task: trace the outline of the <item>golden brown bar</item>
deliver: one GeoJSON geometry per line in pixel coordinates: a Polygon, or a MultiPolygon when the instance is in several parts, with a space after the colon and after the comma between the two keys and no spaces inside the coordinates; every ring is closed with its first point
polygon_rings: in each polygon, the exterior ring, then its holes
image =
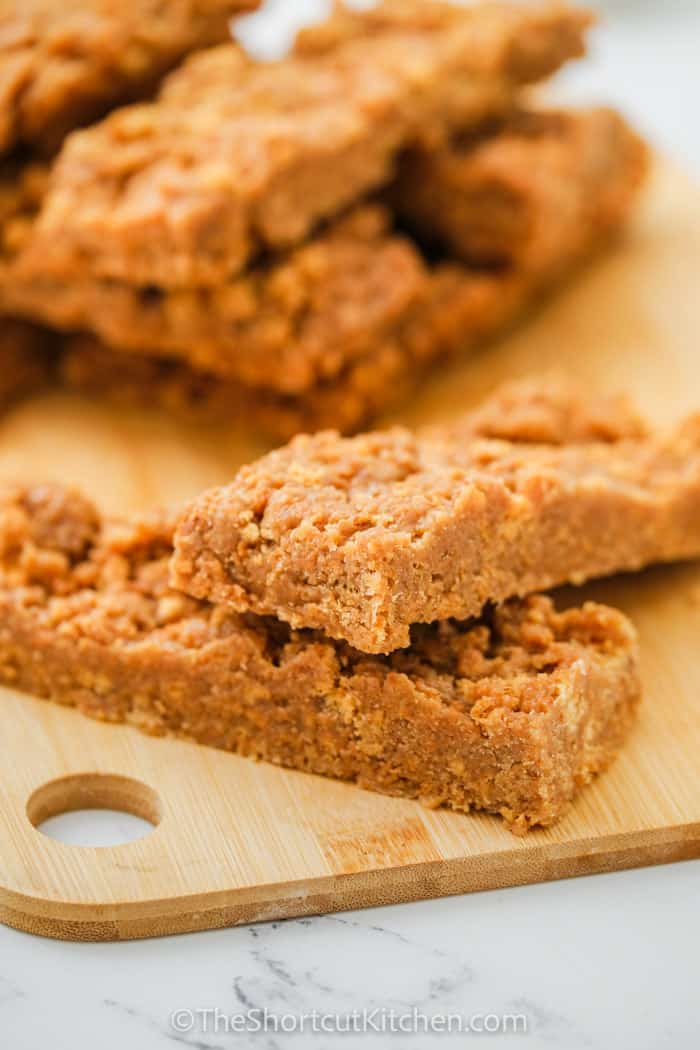
{"type": "Polygon", "coordinates": [[[27,208],[6,225],[8,242],[0,300],[3,308],[72,331],[83,329],[93,331],[108,345],[128,351],[181,358],[196,369],[289,395],[301,395],[398,335],[398,329],[429,288],[429,269],[416,247],[407,238],[392,232],[389,212],[379,205],[361,206],[300,247],[218,287],[166,290],[76,276],[75,280],[22,277],[11,254],[31,236],[27,208]]]}
{"type": "Polygon", "coordinates": [[[438,138],[449,129],[468,126],[511,107],[514,95],[523,85],[546,76],[570,58],[581,54],[589,15],[562,5],[483,4],[466,8],[446,2],[389,2],[378,11],[352,17],[352,30],[336,33],[332,47],[301,46],[297,53],[274,63],[253,63],[233,44],[200,53],[169,77],[156,103],[125,108],[85,131],[72,135],[58,160],[30,254],[28,273],[72,275],[89,273],[142,285],[171,286],[217,285],[235,275],[256,253],[301,242],[318,222],[333,215],[391,177],[398,151],[412,141],[438,138]]]}
{"type": "Polygon", "coordinates": [[[629,397],[621,393],[588,395],[583,393],[579,384],[569,379],[561,371],[530,376],[504,383],[495,388],[487,398],[469,412],[448,422],[422,428],[421,433],[428,437],[434,435],[441,440],[467,441],[479,438],[490,439],[526,446],[533,445],[558,447],[597,443],[615,444],[627,440],[641,440],[651,436],[651,429],[629,397]]]}
{"type": "Polygon", "coordinates": [[[537,294],[515,277],[473,273],[462,267],[445,265],[432,274],[425,294],[394,333],[388,332],[334,375],[295,395],[287,395],[269,386],[253,386],[192,368],[178,359],[112,350],[91,336],[64,336],[57,367],[59,377],[67,387],[127,404],[156,405],[178,415],[203,423],[239,422],[284,440],[301,431],[312,431],[331,426],[350,434],[411,395],[431,364],[439,357],[458,351],[462,353],[481,345],[510,325],[537,294]]]}
{"type": "Polygon", "coordinates": [[[618,113],[608,109],[586,110],[521,110],[487,134],[457,138],[440,149],[416,149],[404,158],[389,196],[392,207],[419,235],[474,266],[508,266],[545,273],[555,270],[581,237],[581,228],[607,227],[627,211],[648,166],[647,150],[618,113]],[[621,169],[630,173],[625,181],[619,179],[621,169]]]}
{"type": "Polygon", "coordinates": [[[636,638],[633,627],[621,613],[592,603],[559,614],[544,596],[508,604],[483,620],[414,629],[412,648],[388,657],[369,657],[315,632],[297,632],[276,621],[246,616],[188,598],[168,587],[167,569],[173,528],[163,517],[106,523],[84,497],[56,486],[5,487],[0,494],[0,681],[70,706],[101,720],[129,723],[153,734],[171,734],[308,772],[354,781],[362,787],[467,811],[473,807],[501,814],[515,833],[559,819],[581,787],[608,764],[622,745],[640,694],[636,638]]]}
{"type": "MultiPolygon", "coordinates": [[[[476,272],[452,263],[435,268],[424,297],[417,303],[395,334],[388,334],[330,378],[319,381],[299,395],[286,395],[270,387],[248,385],[193,368],[175,358],[114,350],[89,335],[65,336],[57,343],[62,349],[56,360],[56,377],[70,389],[125,405],[154,406],[198,424],[230,423],[263,432],[278,440],[286,440],[303,431],[311,432],[330,427],[351,435],[412,395],[436,359],[455,353],[467,353],[503,333],[539,296],[541,289],[516,274],[476,272]]],[[[504,414],[498,408],[502,427],[508,428],[507,415],[515,410],[512,403],[504,414]]],[[[599,419],[600,433],[604,432],[606,423],[599,419]]],[[[568,400],[563,411],[573,410],[568,400]]]]}
{"type": "MultiPolygon", "coordinates": [[[[546,249],[522,258],[519,237],[513,230],[511,249],[516,264],[490,272],[446,264],[427,264],[413,243],[391,230],[391,215],[379,205],[363,205],[317,234],[310,242],[215,288],[164,290],[90,278],[27,277],[17,259],[32,233],[32,215],[41,199],[41,169],[31,168],[5,181],[4,263],[0,302],[4,309],[71,330],[84,328],[96,332],[106,344],[134,352],[183,358],[196,370],[261,388],[257,401],[274,402],[288,414],[305,404],[345,401],[337,425],[341,430],[355,429],[395,401],[429,363],[448,350],[467,349],[506,325],[549,284],[559,279],[621,227],[629,214],[646,168],[646,148],[633,131],[616,116],[569,112],[565,121],[582,132],[566,137],[554,154],[569,154],[571,196],[586,200],[585,220],[581,210],[556,208],[557,192],[543,189],[550,147],[547,135],[532,141],[532,187],[519,203],[525,221],[548,231],[546,249]],[[601,163],[578,168],[581,134],[601,163]],[[371,387],[368,380],[376,359],[378,379],[394,374],[397,384],[371,387]]],[[[510,133],[498,132],[481,148],[493,157],[511,155],[510,133]]],[[[307,415],[309,428],[328,418],[323,407],[307,415]]],[[[164,376],[175,372],[171,362],[151,369],[164,376]]],[[[227,382],[220,404],[235,392],[227,382]]],[[[137,360],[131,369],[135,375],[145,370],[137,360]]],[[[436,178],[436,202],[440,199],[441,182],[436,178]]],[[[131,366],[124,362],[119,371],[125,376],[131,366]]]]}
{"type": "Polygon", "coordinates": [[[300,396],[286,396],[268,388],[252,387],[205,372],[195,370],[179,360],[144,354],[126,354],[111,349],[90,336],[76,336],[63,339],[56,367],[58,380],[68,389],[129,407],[157,408],[183,420],[202,425],[231,425],[239,429],[260,432],[278,441],[288,439],[298,433],[334,426],[345,432],[353,432],[411,390],[411,376],[407,374],[407,357],[390,343],[377,345],[371,355],[351,365],[330,381],[319,383],[300,396]]]}
{"type": "Polygon", "coordinates": [[[231,485],[209,491],[194,501],[177,527],[172,583],[198,597],[281,618],[296,627],[315,627],[364,651],[385,653],[409,644],[411,624],[478,615],[485,603],[660,562],[700,556],[700,417],[695,415],[672,431],[613,442],[594,442],[556,447],[474,438],[472,420],[415,434],[401,427],[344,439],[332,430],[298,438],[241,470],[231,485]]]}
{"type": "Polygon", "coordinates": [[[228,39],[230,16],[257,6],[256,0],[147,0],[82,0],[72,4],[63,0],[9,0],[0,11],[0,153],[23,145],[44,153],[56,148],[67,131],[103,114],[114,104],[133,100],[153,90],[161,76],[190,51],[228,39]]]}

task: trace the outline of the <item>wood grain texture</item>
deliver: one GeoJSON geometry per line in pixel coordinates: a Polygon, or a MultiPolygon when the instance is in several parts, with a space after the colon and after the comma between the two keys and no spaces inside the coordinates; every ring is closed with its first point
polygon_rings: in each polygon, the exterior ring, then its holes
{"type": "MultiPolygon", "coordinates": [[[[618,605],[633,617],[641,633],[645,702],[628,746],[610,771],[584,792],[570,812],[557,826],[514,839],[497,818],[451,814],[172,740],[152,740],[129,728],[100,725],[70,711],[2,689],[0,706],[0,918],[8,924],[49,936],[86,940],[140,937],[492,888],[700,855],[700,567],[661,568],[587,587],[584,595],[618,605]],[[32,824],[63,808],[88,804],[123,807],[158,822],[152,834],[122,847],[93,849],[66,845],[41,835],[32,824]]],[[[625,241],[502,343],[436,377],[401,417],[411,422],[437,419],[469,407],[502,378],[555,367],[600,385],[628,389],[660,423],[700,406],[700,301],[696,289],[700,260],[700,192],[674,171],[660,165],[636,222],[625,241]]],[[[0,426],[0,477],[76,481],[107,510],[121,512],[189,497],[205,486],[227,480],[240,463],[263,450],[258,442],[235,428],[187,428],[162,416],[118,411],[57,394],[21,406],[0,426]]],[[[561,600],[580,600],[581,592],[567,592],[561,600]]]]}

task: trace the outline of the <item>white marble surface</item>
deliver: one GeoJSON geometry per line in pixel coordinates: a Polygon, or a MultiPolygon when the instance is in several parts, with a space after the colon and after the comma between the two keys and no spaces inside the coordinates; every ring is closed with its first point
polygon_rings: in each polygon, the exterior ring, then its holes
{"type": "Polygon", "coordinates": [[[234,1036],[195,1029],[178,1033],[169,1021],[174,1011],[218,1007],[226,1016],[263,1006],[279,1017],[316,1011],[330,1015],[380,1007],[404,1013],[414,1006],[427,1013],[524,1014],[528,1023],[528,1034],[471,1036],[441,1035],[365,1036],[238,1035],[235,1047],[352,1050],[393,1045],[414,1050],[482,1045],[492,1048],[586,1050],[693,1050],[700,1027],[697,984],[700,911],[697,906],[700,861],[670,866],[344,914],[139,942],[87,945],[43,941],[6,929],[0,934],[0,1045],[9,1050],[173,1050],[176,1046],[212,1050],[234,1046],[234,1036]]]}
{"type": "MultiPolygon", "coordinates": [[[[401,1046],[424,1049],[483,1041],[487,1046],[607,1050],[686,1050],[697,1045],[700,1028],[700,911],[697,906],[700,860],[677,865],[348,914],[135,943],[83,945],[44,941],[0,927],[0,1049],[5,1050],[111,1050],[161,1050],[175,1046],[209,1050],[228,1047],[312,1047],[401,1046]],[[224,1021],[194,1011],[216,1007],[226,1016],[266,1007],[273,1015],[297,1018],[314,1010],[340,1022],[354,1010],[382,1008],[406,1015],[415,1006],[423,1014],[524,1015],[528,1033],[511,1035],[386,1034],[344,1035],[226,1033],[224,1021]],[[192,1029],[179,1031],[171,1022],[173,1011],[192,1011],[192,1029]]],[[[612,100],[625,108],[663,149],[700,174],[700,132],[696,115],[700,92],[700,2],[608,1],[608,25],[596,35],[594,54],[585,66],[565,77],[566,92],[582,99],[612,100]]],[[[255,31],[267,44],[280,29],[280,13],[321,10],[324,0],[277,0],[275,16],[255,31]]],[[[177,1015],[181,1029],[188,1028],[190,1014],[177,1015]]]]}

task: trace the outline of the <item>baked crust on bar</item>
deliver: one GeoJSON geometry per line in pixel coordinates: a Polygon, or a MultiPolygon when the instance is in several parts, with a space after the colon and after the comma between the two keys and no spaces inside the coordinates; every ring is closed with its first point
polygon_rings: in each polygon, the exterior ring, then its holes
{"type": "Polygon", "coordinates": [[[485,603],[660,562],[700,556],[700,418],[699,414],[672,431],[618,441],[571,444],[558,447],[474,438],[473,419],[416,434],[400,427],[343,439],[334,430],[300,437],[241,470],[231,485],[206,492],[192,503],[176,530],[173,584],[195,595],[283,619],[298,627],[315,627],[366,652],[389,652],[408,644],[411,624],[478,615],[485,603]]]}
{"type": "Polygon", "coordinates": [[[200,52],[169,77],[156,103],[124,108],[93,127],[71,136],[57,162],[28,260],[30,274],[94,274],[141,285],[172,286],[217,285],[232,277],[260,250],[282,248],[303,240],[319,221],[330,217],[391,177],[398,150],[414,140],[439,138],[450,128],[468,126],[511,107],[515,91],[581,54],[589,15],[560,5],[483,4],[467,8],[445,3],[390,3],[381,12],[353,17],[353,30],[326,49],[305,48],[275,63],[253,63],[234,44],[200,52]]]}
{"type": "Polygon", "coordinates": [[[130,723],[152,734],[171,734],[297,769],[353,781],[363,787],[467,811],[474,807],[502,814],[513,831],[524,832],[533,824],[550,824],[564,813],[581,786],[607,765],[622,744],[640,694],[636,638],[633,627],[621,613],[592,603],[559,613],[541,596],[506,604],[482,620],[414,629],[411,649],[386,657],[370,657],[314,632],[296,632],[286,625],[195,601],[169,588],[167,574],[173,531],[166,517],[107,523],[81,495],[55,486],[5,487],[0,494],[0,681],[70,706],[101,720],[130,723]]]}
{"type": "Polygon", "coordinates": [[[150,93],[162,76],[190,51],[227,40],[231,15],[257,6],[256,0],[154,0],[82,0],[72,5],[64,0],[12,0],[0,9],[0,152],[24,145],[39,151],[55,150],[68,130],[104,114],[110,106],[150,93]]]}
{"type": "Polygon", "coordinates": [[[395,210],[421,237],[440,245],[452,255],[474,266],[506,266],[543,273],[554,271],[581,239],[581,229],[611,226],[629,210],[630,203],[648,167],[648,150],[617,112],[609,109],[587,110],[519,110],[499,127],[477,137],[466,135],[434,150],[416,149],[405,156],[388,197],[395,210]],[[625,180],[619,179],[620,170],[629,173],[625,180]]]}

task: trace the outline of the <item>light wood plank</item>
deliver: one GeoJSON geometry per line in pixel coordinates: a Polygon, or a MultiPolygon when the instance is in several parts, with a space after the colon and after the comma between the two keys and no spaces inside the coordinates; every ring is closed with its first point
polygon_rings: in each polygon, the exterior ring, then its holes
{"type": "MultiPolygon", "coordinates": [[[[429,811],[418,804],[371,794],[350,786],[283,770],[176,741],[150,739],[128,728],[99,725],[73,712],[4,690],[0,707],[0,919],[44,935],[80,939],[129,938],[476,890],[700,855],[700,569],[688,566],[657,570],[588,587],[585,594],[623,607],[639,626],[644,656],[645,704],[628,746],[612,769],[588,789],[558,826],[514,839],[496,818],[429,811]],[[141,814],[161,815],[153,834],[118,848],[88,849],[61,844],[37,833],[26,813],[29,799],[78,803],[72,778],[81,774],[85,791],[102,803],[125,801],[141,814]],[[43,784],[60,781],[48,795],[43,784]]],[[[700,299],[696,287],[700,264],[700,193],[674,170],[660,166],[639,216],[625,243],[589,269],[510,338],[435,378],[400,416],[411,422],[440,418],[469,406],[501,379],[555,366],[602,386],[627,388],[659,422],[700,406],[700,299]]],[[[162,502],[178,501],[228,477],[238,465],[263,450],[257,439],[228,428],[185,427],[162,416],[108,410],[73,397],[52,394],[20,407],[0,426],[0,476],[78,482],[108,511],[123,513],[162,502]]]]}

